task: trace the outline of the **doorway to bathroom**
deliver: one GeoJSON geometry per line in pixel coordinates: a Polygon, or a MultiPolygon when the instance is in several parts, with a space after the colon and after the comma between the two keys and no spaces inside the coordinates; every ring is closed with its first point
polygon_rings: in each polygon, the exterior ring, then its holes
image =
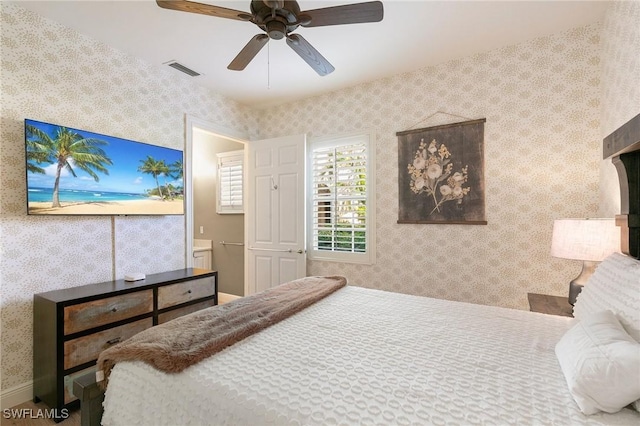
{"type": "Polygon", "coordinates": [[[217,127],[213,124],[187,116],[186,130],[187,138],[185,154],[188,158],[186,162],[192,166],[186,169],[185,178],[188,183],[186,232],[187,238],[187,266],[218,271],[218,289],[221,300],[229,296],[243,296],[245,287],[245,252],[244,248],[245,234],[245,226],[243,202],[243,169],[245,142],[245,137],[217,127]]]}

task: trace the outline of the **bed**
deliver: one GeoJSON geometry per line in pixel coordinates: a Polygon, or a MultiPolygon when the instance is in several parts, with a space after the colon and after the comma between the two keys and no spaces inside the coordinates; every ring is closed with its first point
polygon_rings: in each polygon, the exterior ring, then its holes
{"type": "MultiPolygon", "coordinates": [[[[447,424],[640,424],[640,414],[629,406],[611,414],[598,410],[587,415],[572,394],[558,346],[579,324],[605,308],[616,313],[629,336],[633,366],[612,371],[607,365],[597,383],[603,393],[629,390],[640,400],[640,344],[630,336],[640,339],[640,261],[616,253],[602,263],[589,284],[575,306],[578,319],[406,295],[348,286],[342,287],[295,314],[249,336],[178,373],[165,373],[140,360],[117,361],[110,374],[104,405],[103,425],[214,425],[447,424]]],[[[590,358],[590,352],[574,354],[573,348],[582,345],[573,339],[564,355],[570,371],[581,357],[590,358]]]]}
{"type": "Polygon", "coordinates": [[[385,292],[351,286],[341,287],[288,317],[260,330],[177,372],[166,373],[141,360],[122,360],[113,364],[106,389],[102,422],[108,426],[143,424],[156,425],[289,425],[373,424],[394,425],[483,424],[640,425],[640,260],[639,245],[640,181],[640,114],[605,140],[605,157],[611,156],[621,178],[622,214],[616,218],[623,232],[623,246],[627,255],[615,253],[601,263],[577,300],[572,318],[385,292]]]}

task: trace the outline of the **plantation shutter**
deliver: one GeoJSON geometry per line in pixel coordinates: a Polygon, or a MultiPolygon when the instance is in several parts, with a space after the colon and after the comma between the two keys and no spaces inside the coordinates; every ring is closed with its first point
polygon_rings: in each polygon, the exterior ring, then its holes
{"type": "Polygon", "coordinates": [[[342,253],[367,253],[369,227],[367,210],[369,206],[368,199],[368,145],[363,138],[349,138],[332,144],[322,144],[312,149],[311,160],[311,216],[310,220],[311,240],[311,249],[315,251],[342,253]]]}
{"type": "Polygon", "coordinates": [[[218,154],[218,184],[217,213],[221,214],[238,213],[243,213],[243,161],[244,151],[234,151],[232,152],[222,153],[218,154]]]}

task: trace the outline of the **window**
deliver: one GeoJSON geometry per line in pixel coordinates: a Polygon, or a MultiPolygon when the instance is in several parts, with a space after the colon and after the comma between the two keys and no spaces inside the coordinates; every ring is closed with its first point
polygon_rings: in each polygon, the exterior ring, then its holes
{"type": "Polygon", "coordinates": [[[243,213],[243,166],[244,150],[227,152],[217,154],[218,170],[217,203],[216,210],[218,214],[236,214],[243,213]]]}
{"type": "Polygon", "coordinates": [[[372,134],[329,138],[311,142],[309,161],[309,216],[308,220],[310,245],[308,253],[310,259],[372,264],[375,260],[375,236],[372,231],[375,225],[374,182],[373,167],[375,163],[374,152],[371,148],[372,134]]]}

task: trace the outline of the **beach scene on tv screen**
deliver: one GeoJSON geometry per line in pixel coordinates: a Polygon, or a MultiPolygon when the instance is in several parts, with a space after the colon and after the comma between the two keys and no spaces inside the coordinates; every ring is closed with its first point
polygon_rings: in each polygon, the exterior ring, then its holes
{"type": "Polygon", "coordinates": [[[25,124],[28,214],[56,215],[163,215],[184,214],[183,153],[179,150],[123,139],[52,124],[26,119],[25,124]]]}

